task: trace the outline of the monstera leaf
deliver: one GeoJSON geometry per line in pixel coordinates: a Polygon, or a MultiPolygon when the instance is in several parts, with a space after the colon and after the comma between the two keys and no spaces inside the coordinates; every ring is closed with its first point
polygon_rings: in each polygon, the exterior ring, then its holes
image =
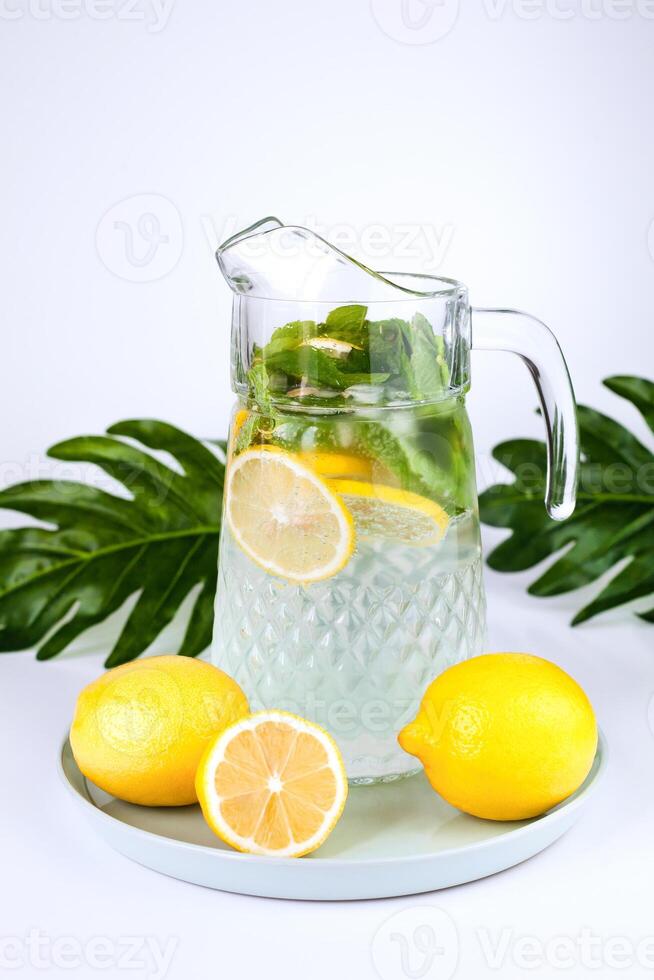
{"type": "Polygon", "coordinates": [[[0,507],[30,515],[47,525],[0,531],[0,651],[14,651],[40,644],[37,658],[44,660],[55,656],[87,628],[104,620],[134,594],[139,596],[105,664],[111,667],[131,660],[143,652],[169,623],[190,591],[200,584],[179,654],[194,657],[207,647],[211,637],[224,472],[224,465],[209,447],[174,427],[159,421],[136,420],[117,423],[103,436],[83,436],[60,443],[48,451],[53,459],[93,463],[122,484],[129,496],[119,496],[79,482],[44,480],[12,486],[0,493],[0,507]],[[175,466],[162,462],[160,450],[174,458],[175,466]]]}
{"type": "MultiPolygon", "coordinates": [[[[33,516],[41,525],[0,531],[0,653],[38,646],[38,659],[53,658],[89,627],[102,622],[131,598],[136,601],[106,662],[108,667],[130,661],[146,649],[173,618],[190,591],[198,589],[178,654],[195,657],[211,640],[224,473],[224,465],[212,448],[164,422],[137,419],[115,424],[106,435],[78,437],[56,445],[48,452],[53,459],[96,464],[123,487],[122,495],[74,481],[44,480],[15,485],[0,492],[0,507],[33,516]]],[[[621,424],[591,409],[579,408],[582,454],[579,503],[575,514],[563,524],[550,521],[543,507],[545,449],[542,443],[517,439],[498,446],[493,455],[514,474],[515,482],[492,487],[479,498],[484,522],[513,530],[511,536],[490,554],[489,565],[500,571],[524,570],[553,555],[559,556],[530,588],[533,595],[552,596],[592,583],[606,572],[617,570],[604,590],[574,618],[574,624],[634,599],[654,595],[654,454],[621,424]]],[[[604,382],[613,392],[631,401],[654,432],[654,383],[638,377],[613,377],[604,382]]],[[[654,623],[654,608],[641,618],[654,623]]]]}
{"type": "MultiPolygon", "coordinates": [[[[562,553],[528,589],[533,596],[555,596],[587,585],[615,567],[616,572],[599,594],[574,617],[573,625],[632,600],[654,595],[654,454],[620,423],[587,407],[579,406],[581,462],[577,510],[563,524],[548,519],[542,503],[545,478],[545,446],[532,440],[513,440],[497,446],[492,455],[515,475],[515,483],[492,486],[480,496],[481,520],[490,525],[511,529],[513,533],[489,555],[488,562],[493,569],[507,572],[528,569],[549,556],[562,553]]],[[[643,378],[623,376],[608,378],[604,383],[611,391],[632,402],[654,432],[654,383],[643,378]]],[[[654,609],[641,617],[654,623],[654,609]]]]}

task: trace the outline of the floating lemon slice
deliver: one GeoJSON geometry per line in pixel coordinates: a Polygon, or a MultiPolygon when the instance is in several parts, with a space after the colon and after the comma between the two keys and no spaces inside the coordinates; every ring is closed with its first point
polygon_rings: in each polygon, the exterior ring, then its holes
{"type": "Polygon", "coordinates": [[[364,480],[370,483],[379,483],[392,485],[397,482],[395,476],[387,467],[375,460],[345,452],[331,451],[302,451],[299,458],[308,466],[322,476],[329,479],[349,479],[364,480]]]}
{"type": "Polygon", "coordinates": [[[364,537],[379,536],[416,546],[426,546],[438,543],[443,536],[449,524],[449,517],[442,507],[434,501],[412,492],[389,486],[353,480],[329,479],[328,483],[331,489],[339,495],[354,518],[357,534],[364,537]]]}
{"type": "Polygon", "coordinates": [[[299,454],[302,462],[322,476],[332,478],[364,479],[370,481],[373,473],[373,462],[366,458],[347,453],[323,451],[304,451],[299,454]]]}
{"type": "Polygon", "coordinates": [[[248,419],[250,415],[250,411],[246,409],[238,409],[235,414],[233,419],[232,432],[234,439],[238,434],[243,425],[248,419]]]}
{"type": "Polygon", "coordinates": [[[228,444],[227,456],[230,456],[232,452],[238,436],[241,429],[250,416],[250,412],[246,409],[240,409],[235,412],[232,423],[228,444]]]}
{"type": "Polygon", "coordinates": [[[262,711],[244,719],[226,729],[206,750],[196,775],[196,789],[204,816],[212,830],[224,841],[238,850],[270,856],[297,857],[315,850],[329,835],[341,815],[347,796],[347,780],[341,756],[333,739],[321,728],[292,714],[281,711],[262,711]]]}
{"type": "Polygon", "coordinates": [[[349,342],[326,336],[310,338],[304,341],[300,346],[310,347],[316,350],[320,350],[332,356],[339,358],[345,358],[354,349],[361,351],[362,348],[349,342]]]}
{"type": "Polygon", "coordinates": [[[343,502],[314,471],[304,465],[292,454],[273,447],[262,447],[247,450],[233,459],[228,471],[226,497],[226,517],[234,538],[246,554],[268,572],[296,582],[309,583],[333,576],[343,568],[353,553],[355,540],[353,520],[343,502]]]}

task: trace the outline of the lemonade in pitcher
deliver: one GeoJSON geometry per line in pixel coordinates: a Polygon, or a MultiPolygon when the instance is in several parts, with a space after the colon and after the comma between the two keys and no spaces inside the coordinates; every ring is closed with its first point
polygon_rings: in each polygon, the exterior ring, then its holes
{"type": "MultiPolygon", "coordinates": [[[[473,445],[464,399],[468,384],[471,317],[465,287],[453,281],[424,276],[373,273],[307,231],[268,220],[226,242],[217,253],[221,268],[235,294],[232,339],[232,378],[237,397],[230,428],[212,658],[244,688],[252,709],[284,708],[323,725],[336,738],[353,783],[392,779],[415,771],[416,761],[398,746],[396,734],[415,715],[424,689],[442,669],[482,651],[485,618],[473,445]]],[[[567,508],[570,487],[550,485],[550,512],[567,508]]],[[[571,454],[573,447],[562,437],[556,451],[571,454]]],[[[565,411],[558,411],[556,425],[561,436],[565,411]]],[[[547,420],[553,406],[543,393],[547,420]]],[[[536,338],[546,351],[547,336],[536,338]]]]}

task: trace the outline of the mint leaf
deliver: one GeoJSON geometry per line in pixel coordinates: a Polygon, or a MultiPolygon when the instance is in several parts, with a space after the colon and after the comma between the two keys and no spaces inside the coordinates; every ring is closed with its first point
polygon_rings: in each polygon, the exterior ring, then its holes
{"type": "Polygon", "coordinates": [[[360,347],[364,346],[366,342],[366,319],[367,307],[360,305],[350,305],[336,308],[329,312],[324,323],[320,325],[319,331],[321,336],[327,336],[353,344],[360,347]]]}
{"type": "Polygon", "coordinates": [[[441,368],[438,359],[439,353],[434,341],[433,335],[429,338],[424,331],[414,331],[411,338],[412,344],[412,349],[410,357],[410,376],[412,389],[421,400],[441,397],[444,390],[441,368]]]}
{"type": "MultiPolygon", "coordinates": [[[[301,386],[323,391],[341,391],[355,384],[386,385],[389,398],[409,398],[416,401],[440,400],[447,391],[448,377],[442,337],[436,337],[427,319],[422,314],[416,313],[410,323],[399,318],[373,321],[366,320],[367,308],[359,304],[351,304],[330,310],[323,324],[312,321],[293,321],[277,329],[266,346],[255,352],[255,368],[260,362],[266,365],[269,392],[284,395],[290,387],[301,386]],[[331,351],[326,339],[338,342],[331,351]]],[[[253,374],[250,380],[251,395],[262,408],[260,380],[253,374]]]]}
{"type": "Polygon", "coordinates": [[[446,398],[448,379],[442,338],[436,337],[426,317],[416,313],[411,322],[395,317],[379,321],[367,321],[367,308],[357,303],[332,309],[323,323],[296,320],[275,330],[268,345],[256,353],[255,364],[249,375],[251,397],[261,413],[270,417],[260,427],[254,418],[244,424],[237,439],[236,448],[239,452],[265,429],[264,437],[292,451],[327,446],[345,451],[352,449],[385,465],[405,488],[424,494],[434,494],[454,511],[468,494],[469,456],[469,435],[457,429],[459,415],[452,411],[452,400],[446,398]],[[308,390],[301,398],[306,406],[335,407],[333,394],[346,394],[348,388],[383,385],[388,402],[394,399],[442,403],[422,417],[417,409],[403,409],[400,422],[383,420],[352,422],[341,430],[333,417],[324,427],[281,414],[289,391],[298,386],[308,390]],[[337,342],[331,350],[326,338],[337,342]],[[351,445],[354,432],[357,445],[351,445]]]}
{"type": "MultiPolygon", "coordinates": [[[[269,376],[275,373],[281,374],[298,384],[319,389],[342,389],[347,386],[344,373],[340,368],[335,358],[321,350],[307,345],[281,351],[266,359],[266,369],[269,376]]],[[[285,391],[288,387],[288,383],[282,383],[279,387],[285,391]]]]}
{"type": "Polygon", "coordinates": [[[274,332],[269,343],[259,352],[259,356],[266,362],[276,354],[296,348],[306,340],[317,336],[318,330],[315,321],[293,321],[278,329],[274,332]]]}
{"type": "Polygon", "coordinates": [[[270,380],[267,368],[264,363],[256,363],[249,372],[248,377],[252,390],[252,395],[260,410],[267,413],[271,410],[270,384],[270,380]]]}
{"type": "Polygon", "coordinates": [[[395,377],[402,375],[408,369],[407,352],[404,340],[404,333],[407,326],[406,322],[396,317],[388,320],[368,322],[368,334],[367,341],[371,370],[382,373],[386,372],[395,377]]]}
{"type": "Polygon", "coordinates": [[[445,354],[445,347],[443,337],[435,334],[429,321],[420,313],[416,313],[412,319],[408,339],[412,347],[411,363],[417,388],[421,391],[425,399],[442,395],[449,383],[449,374],[445,354]]]}
{"type": "Polygon", "coordinates": [[[363,422],[357,425],[357,450],[363,455],[384,465],[397,477],[404,489],[436,498],[452,515],[471,506],[474,493],[474,473],[471,455],[472,439],[466,414],[462,406],[451,400],[439,409],[427,405],[420,409],[406,409],[392,422],[363,422]]]}

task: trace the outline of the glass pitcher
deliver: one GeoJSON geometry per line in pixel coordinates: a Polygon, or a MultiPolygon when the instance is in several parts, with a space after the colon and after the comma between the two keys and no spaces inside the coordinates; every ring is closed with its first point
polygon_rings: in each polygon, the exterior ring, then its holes
{"type": "Polygon", "coordinates": [[[546,506],[553,519],[565,519],[574,509],[578,454],[575,400],[565,362],[554,336],[543,323],[517,311],[471,309],[464,284],[433,276],[373,272],[309,231],[268,218],[232,237],[217,250],[218,265],[234,293],[232,327],[232,384],[237,397],[230,428],[212,658],[244,688],[253,709],[286,709],[324,725],[338,742],[352,783],[390,780],[416,771],[416,759],[400,750],[395,735],[414,716],[428,683],[446,667],[481,652],[486,625],[472,433],[465,407],[471,348],[511,351],[522,357],[536,382],[547,432],[548,460],[546,506]]]}

